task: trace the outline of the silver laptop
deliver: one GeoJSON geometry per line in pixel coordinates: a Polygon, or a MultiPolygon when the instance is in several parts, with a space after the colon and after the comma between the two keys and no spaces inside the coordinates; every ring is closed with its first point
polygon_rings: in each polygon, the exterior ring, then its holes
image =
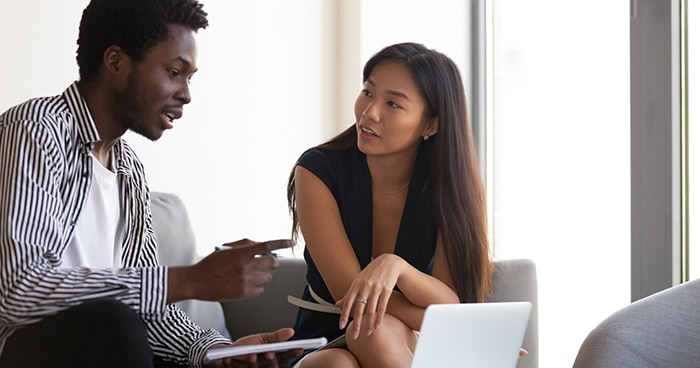
{"type": "Polygon", "coordinates": [[[487,303],[440,304],[429,306],[425,312],[417,345],[415,350],[411,368],[459,367],[492,368],[514,368],[517,364],[521,347],[531,312],[531,302],[493,302],[487,303]]]}

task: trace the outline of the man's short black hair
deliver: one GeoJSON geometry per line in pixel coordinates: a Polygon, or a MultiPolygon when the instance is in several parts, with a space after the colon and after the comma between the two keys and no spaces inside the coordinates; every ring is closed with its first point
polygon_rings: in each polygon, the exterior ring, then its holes
{"type": "Polygon", "coordinates": [[[207,13],[203,11],[202,6],[197,0],[92,0],[83,12],[79,30],[77,58],[81,80],[87,82],[94,78],[101,63],[104,51],[111,45],[117,45],[128,55],[137,61],[143,60],[148,50],[157,44],[166,40],[169,36],[168,25],[177,24],[191,27],[195,31],[208,26],[207,13]]]}

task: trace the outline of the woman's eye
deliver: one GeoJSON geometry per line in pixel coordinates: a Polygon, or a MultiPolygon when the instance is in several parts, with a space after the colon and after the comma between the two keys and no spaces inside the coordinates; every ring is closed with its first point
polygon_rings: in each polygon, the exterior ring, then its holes
{"type": "Polygon", "coordinates": [[[365,96],[369,97],[373,97],[372,96],[371,92],[366,89],[364,89],[360,92],[365,96]]]}
{"type": "Polygon", "coordinates": [[[172,69],[167,69],[168,74],[172,77],[174,78],[179,76],[179,71],[172,69]]]}
{"type": "Polygon", "coordinates": [[[389,101],[388,103],[387,101],[387,105],[388,105],[393,108],[402,108],[401,106],[393,102],[389,101]]]}

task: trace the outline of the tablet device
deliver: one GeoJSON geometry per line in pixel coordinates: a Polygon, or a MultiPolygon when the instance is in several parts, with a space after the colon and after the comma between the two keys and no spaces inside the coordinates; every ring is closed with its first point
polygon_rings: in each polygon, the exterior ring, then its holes
{"type": "Polygon", "coordinates": [[[206,354],[205,358],[205,362],[231,357],[251,354],[255,354],[269,352],[281,352],[296,349],[313,349],[321,347],[327,343],[327,339],[325,337],[316,338],[295,340],[271,343],[246,345],[233,346],[209,349],[206,354]]]}

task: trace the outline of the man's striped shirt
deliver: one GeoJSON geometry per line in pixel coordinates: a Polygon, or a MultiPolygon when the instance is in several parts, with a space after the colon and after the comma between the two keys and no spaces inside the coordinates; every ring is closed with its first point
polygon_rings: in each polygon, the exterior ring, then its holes
{"type": "Polygon", "coordinates": [[[155,355],[199,366],[207,348],[213,344],[230,342],[214,330],[204,331],[193,323],[182,311],[171,305],[166,305],[167,283],[167,267],[159,266],[150,208],[150,195],[142,164],[128,145],[122,139],[114,145],[115,169],[118,176],[121,205],[125,212],[126,234],[123,246],[122,269],[61,268],[62,256],[71,238],[89,191],[92,167],[89,155],[94,145],[100,138],[78,86],[75,82],[62,95],[31,100],[10,109],[0,116],[0,355],[5,341],[16,329],[86,301],[109,296],[121,301],[137,312],[147,324],[149,340],[155,355]]]}

